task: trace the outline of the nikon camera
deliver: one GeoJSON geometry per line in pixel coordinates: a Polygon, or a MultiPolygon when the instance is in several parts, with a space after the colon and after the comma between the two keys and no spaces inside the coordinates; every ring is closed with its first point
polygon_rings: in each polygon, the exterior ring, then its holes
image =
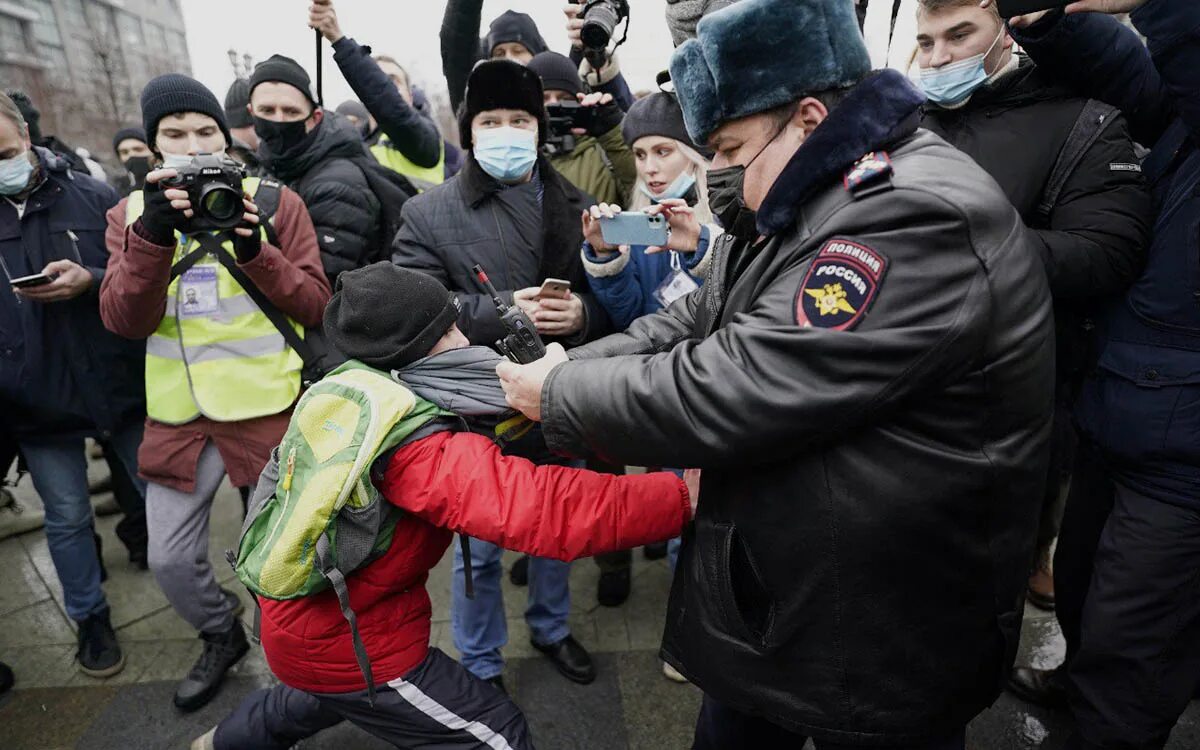
{"type": "Polygon", "coordinates": [[[194,157],[190,164],[177,168],[178,177],[164,179],[160,185],[187,191],[194,215],[187,223],[187,230],[193,232],[231,229],[241,224],[244,212],[242,181],[246,173],[237,162],[228,157],[209,153],[200,153],[194,157]]]}

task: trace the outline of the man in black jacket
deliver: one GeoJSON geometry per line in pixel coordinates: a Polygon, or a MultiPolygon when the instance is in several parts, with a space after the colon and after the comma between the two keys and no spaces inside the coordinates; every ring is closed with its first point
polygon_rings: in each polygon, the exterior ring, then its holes
{"type": "Polygon", "coordinates": [[[1045,470],[1053,399],[1053,329],[1049,293],[1034,241],[1000,189],[970,158],[916,125],[924,97],[896,70],[873,74],[851,2],[844,0],[742,0],[705,17],[697,37],[676,49],[670,67],[692,140],[716,152],[708,178],[710,206],[725,228],[704,287],[618,334],[565,354],[556,348],[533,365],[500,364],[510,404],[542,422],[547,444],[556,452],[648,466],[692,466],[703,469],[697,514],[683,541],[668,606],[662,656],[705,693],[694,748],[801,747],[810,736],[818,747],[963,748],[966,723],[993,702],[1016,655],[1026,579],[1045,470]]]}
{"type": "Polygon", "coordinates": [[[265,170],[299,194],[309,210],[317,235],[323,267],[332,286],[341,272],[377,261],[387,242],[382,236],[381,206],[364,173],[364,162],[371,159],[356,128],[341,116],[318,107],[311,93],[309,76],[297,62],[281,55],[275,55],[256,66],[251,78],[250,105],[260,143],[259,154],[265,170]]]}
{"type": "Polygon", "coordinates": [[[1113,108],[1100,108],[1050,82],[1029,58],[1013,53],[1013,44],[994,6],[982,10],[977,0],[920,0],[918,15],[918,63],[929,100],[921,123],[970,156],[995,178],[1036,238],[1047,272],[1055,305],[1057,342],[1057,401],[1051,465],[1044,495],[1033,570],[1029,583],[1029,601],[1042,609],[1054,610],[1055,596],[1050,567],[1051,546],[1058,532],[1065,496],[1062,487],[1075,439],[1068,412],[1086,362],[1093,311],[1132,284],[1141,267],[1150,232],[1151,206],[1125,118],[1113,108]],[[950,66],[974,65],[976,74],[971,82],[959,84],[950,66]]]}
{"type": "MultiPolygon", "coordinates": [[[[535,72],[509,60],[481,62],[471,74],[459,120],[462,144],[471,151],[460,175],[407,201],[402,212],[403,224],[393,244],[395,264],[429,273],[457,294],[462,304],[458,326],[473,344],[492,345],[506,334],[492,299],[471,268],[478,263],[486,270],[506,303],[519,305],[529,315],[543,336],[572,345],[606,334],[611,327],[605,313],[589,290],[578,249],[583,241],[578,217],[592,202],[558,173],[537,148],[548,132],[541,83],[535,72]],[[571,282],[571,293],[564,298],[542,298],[539,287],[548,277],[571,282]]],[[[468,670],[482,679],[498,681],[504,664],[499,650],[508,639],[500,587],[500,548],[474,541],[471,545],[476,597],[468,600],[463,590],[462,559],[456,547],[453,608],[455,643],[468,670]]],[[[569,608],[568,565],[535,557],[529,565],[530,591],[526,617],[534,646],[547,654],[566,677],[581,684],[592,681],[596,675],[588,653],[572,638],[567,622],[569,608]]]]}

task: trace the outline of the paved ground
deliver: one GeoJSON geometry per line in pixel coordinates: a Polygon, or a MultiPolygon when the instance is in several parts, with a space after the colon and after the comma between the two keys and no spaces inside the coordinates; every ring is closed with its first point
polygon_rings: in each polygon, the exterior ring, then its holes
{"type": "MultiPolygon", "coordinates": [[[[193,633],[171,610],[149,574],[132,570],[112,532],[113,517],[98,520],[110,577],[106,586],[119,636],[128,653],[128,667],[110,680],[93,680],[78,673],[73,665],[74,632],[62,609],[61,592],[40,530],[0,542],[0,660],[14,666],[18,688],[0,700],[0,750],[115,749],[179,749],[217,722],[242,695],[272,681],[258,648],[241,663],[215,702],[196,714],[179,715],[169,703],[175,681],[185,674],[201,649],[193,633]]],[[[528,631],[521,617],[524,590],[505,589],[510,637],[506,682],[528,716],[541,750],[664,750],[688,747],[700,696],[696,688],[669,683],[662,676],[656,655],[669,576],[665,561],[647,562],[638,555],[632,597],[622,608],[608,609],[595,606],[596,567],[588,560],[575,564],[572,574],[573,602],[571,620],[574,633],[596,656],[600,678],[585,688],[564,681],[528,644],[528,631]]],[[[970,726],[967,745],[973,750],[1058,750],[1070,729],[1063,717],[1031,708],[1005,694],[970,726]]],[[[1061,659],[1061,641],[1053,618],[1032,610],[1027,615],[1020,661],[1049,666],[1061,659]]],[[[212,560],[226,582],[234,577],[221,555],[234,539],[240,522],[240,506],[235,492],[224,489],[214,511],[212,560]]],[[[450,567],[446,559],[430,576],[435,615],[433,643],[455,656],[447,621],[450,567]]],[[[373,750],[387,746],[354,728],[343,725],[304,743],[305,750],[373,750]]],[[[1173,735],[1169,750],[1200,749],[1200,704],[1194,704],[1173,735]]],[[[26,480],[16,494],[29,507],[39,506],[26,480]]]]}

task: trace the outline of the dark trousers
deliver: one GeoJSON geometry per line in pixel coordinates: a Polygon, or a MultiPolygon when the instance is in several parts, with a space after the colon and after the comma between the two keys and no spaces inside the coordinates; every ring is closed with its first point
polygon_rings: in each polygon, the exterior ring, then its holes
{"type": "Polygon", "coordinates": [[[283,685],[253,692],[218,726],[214,738],[215,750],[283,750],[345,720],[398,747],[417,747],[428,750],[532,750],[533,745],[524,716],[508,696],[494,686],[471,675],[466,669],[437,649],[431,647],[424,661],[404,676],[376,686],[374,706],[369,703],[367,690],[341,694],[312,694],[283,685]]]}
{"type": "MultiPolygon", "coordinates": [[[[1200,673],[1200,512],[1134,491],[1119,482],[1093,477],[1092,514],[1081,520],[1080,531],[1093,531],[1100,515],[1106,515],[1096,543],[1092,567],[1078,622],[1072,622],[1068,663],[1068,696],[1078,732],[1068,747],[1090,750],[1157,750],[1163,747],[1173,727],[1193,696],[1200,673]]],[[[1073,586],[1081,583],[1086,540],[1076,550],[1073,586]]]]}
{"type": "MultiPolygon", "coordinates": [[[[749,715],[725,705],[705,695],[697,723],[692,750],[759,750],[763,748],[785,748],[799,750],[808,738],[804,735],[786,730],[760,717],[749,715]]],[[[877,750],[963,750],[965,746],[965,728],[949,738],[935,742],[911,745],[871,746],[877,750]]],[[[841,750],[855,746],[823,741],[815,741],[816,750],[841,750]]]]}
{"type": "Polygon", "coordinates": [[[115,526],[115,534],[128,550],[132,559],[146,560],[148,540],[145,503],[145,489],[134,479],[117,453],[116,448],[109,442],[99,441],[103,451],[104,458],[110,472],[114,498],[122,513],[122,517],[115,526]]]}

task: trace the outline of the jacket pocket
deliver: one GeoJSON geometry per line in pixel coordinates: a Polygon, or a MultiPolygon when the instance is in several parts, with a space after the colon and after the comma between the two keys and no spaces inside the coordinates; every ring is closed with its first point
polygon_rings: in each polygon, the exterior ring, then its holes
{"type": "Polygon", "coordinates": [[[733,523],[716,523],[713,528],[712,545],[708,558],[712,567],[710,574],[716,586],[717,604],[727,629],[757,647],[765,647],[769,644],[775,621],[775,604],[766,588],[750,550],[733,523]]]}

